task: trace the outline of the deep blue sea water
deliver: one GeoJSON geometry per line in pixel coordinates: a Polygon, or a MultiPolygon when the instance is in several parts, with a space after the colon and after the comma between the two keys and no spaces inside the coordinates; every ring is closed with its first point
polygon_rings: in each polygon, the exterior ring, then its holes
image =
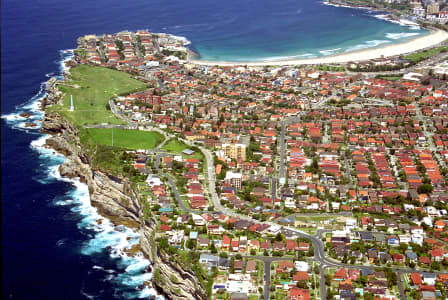
{"type": "MultiPolygon", "coordinates": [[[[133,30],[144,29],[186,36],[204,60],[258,60],[270,57],[297,56],[316,56],[397,41],[423,33],[417,28],[401,26],[380,20],[367,11],[326,6],[317,1],[265,0],[252,1],[242,0],[215,1],[197,0],[183,1],[161,0],[88,0],[83,1],[51,0],[2,0],[1,17],[1,102],[2,118],[1,122],[2,262],[2,299],[118,299],[142,297],[150,293],[138,291],[134,288],[150,277],[143,271],[148,263],[145,259],[122,258],[106,249],[111,245],[117,251],[137,241],[138,235],[126,229],[116,230],[105,220],[100,226],[95,222],[99,217],[89,204],[86,187],[77,181],[68,182],[58,176],[57,167],[65,159],[41,147],[45,138],[36,130],[24,130],[24,120],[16,117],[19,112],[35,112],[35,100],[42,96],[42,83],[52,76],[61,74],[61,60],[70,54],[61,50],[75,48],[77,36],[92,33],[111,33],[126,29],[133,30]]],[[[37,119],[42,116],[37,112],[33,118],[37,119]]]]}

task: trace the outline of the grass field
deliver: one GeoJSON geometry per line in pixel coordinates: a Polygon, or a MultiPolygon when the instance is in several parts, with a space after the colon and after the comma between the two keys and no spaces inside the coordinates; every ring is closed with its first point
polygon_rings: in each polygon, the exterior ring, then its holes
{"type": "Polygon", "coordinates": [[[90,128],[86,129],[87,133],[95,143],[112,146],[112,130],[113,132],[113,146],[122,148],[131,149],[153,149],[164,140],[163,135],[157,132],[151,131],[128,130],[124,129],[106,129],[90,128]]]}
{"type": "Polygon", "coordinates": [[[323,215],[321,216],[318,215],[314,216],[297,216],[296,215],[295,220],[304,222],[309,223],[310,221],[313,222],[317,223],[323,221],[329,221],[333,219],[333,220],[337,218],[337,216],[329,216],[323,215]]]}
{"type": "Polygon", "coordinates": [[[442,52],[447,52],[448,50],[448,46],[440,46],[442,47],[438,47],[434,48],[424,51],[411,54],[407,55],[402,58],[407,59],[412,61],[415,63],[419,62],[425,59],[429,58],[438,54],[442,52]]]}
{"type": "Polygon", "coordinates": [[[162,149],[172,153],[180,154],[185,158],[194,158],[202,161],[204,158],[201,152],[200,151],[196,151],[193,155],[188,155],[182,154],[182,151],[186,149],[191,149],[191,147],[180,141],[176,139],[171,139],[164,145],[163,145],[162,149]]]}
{"type": "Polygon", "coordinates": [[[63,100],[63,106],[57,106],[50,108],[59,111],[76,125],[109,123],[112,124],[124,124],[124,122],[117,118],[107,107],[109,100],[115,96],[128,94],[145,88],[145,83],[132,78],[132,76],[126,73],[106,68],[87,65],[81,65],[70,70],[72,80],[66,84],[59,85],[59,89],[65,94],[63,100]],[[69,111],[70,105],[70,95],[73,96],[75,110],[73,112],[69,111]]]}
{"type": "Polygon", "coordinates": [[[395,76],[380,76],[379,78],[386,80],[393,81],[399,80],[403,77],[395,76]]]}

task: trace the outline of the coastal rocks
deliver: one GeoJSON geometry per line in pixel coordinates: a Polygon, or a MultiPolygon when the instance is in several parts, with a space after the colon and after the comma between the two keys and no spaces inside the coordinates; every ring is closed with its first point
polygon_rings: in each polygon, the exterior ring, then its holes
{"type": "Polygon", "coordinates": [[[39,125],[36,124],[36,123],[26,122],[25,125],[26,128],[34,128],[39,125]]]}
{"type": "Polygon", "coordinates": [[[140,243],[142,251],[151,258],[153,262],[153,278],[152,282],[155,289],[169,299],[183,299],[187,300],[194,299],[208,299],[206,291],[198,279],[191,266],[182,266],[170,258],[169,254],[166,253],[157,248],[154,238],[155,229],[156,225],[154,221],[151,221],[146,224],[141,233],[140,243]]]}
{"type": "Polygon", "coordinates": [[[65,64],[66,67],[77,67],[75,66],[79,65],[79,63],[72,59],[65,62],[65,64]]]}
{"type": "Polygon", "coordinates": [[[139,227],[139,217],[140,207],[134,197],[124,192],[129,184],[125,178],[122,182],[113,181],[105,172],[93,171],[92,181],[89,184],[90,196],[92,205],[96,207],[100,213],[110,219],[116,224],[121,224],[126,225],[129,227],[139,227]]]}
{"type": "Polygon", "coordinates": [[[27,119],[31,117],[32,116],[34,116],[30,113],[22,113],[18,116],[25,118],[27,118],[27,119]]]}
{"type": "Polygon", "coordinates": [[[44,109],[48,106],[58,103],[62,96],[62,93],[58,90],[57,85],[58,82],[56,77],[52,77],[51,79],[46,82],[45,89],[46,96],[42,100],[42,109],[44,109]]]}
{"type": "Polygon", "coordinates": [[[151,218],[142,224],[142,209],[129,181],[127,178],[118,178],[99,170],[92,169],[88,155],[82,150],[77,131],[65,118],[55,112],[46,112],[42,125],[41,131],[51,135],[46,141],[47,146],[66,156],[66,160],[59,168],[61,176],[72,178],[78,177],[88,185],[91,203],[98,211],[102,215],[110,220],[116,225],[123,225],[129,228],[135,228],[141,230],[140,248],[144,255],[152,260],[154,274],[153,285],[159,293],[164,295],[168,299],[208,299],[205,289],[199,281],[191,266],[181,266],[171,260],[169,255],[159,250],[154,240],[156,224],[156,220],[151,218]]]}
{"type": "Polygon", "coordinates": [[[76,135],[76,133],[67,121],[61,117],[61,115],[55,112],[51,112],[49,113],[47,112],[42,123],[41,133],[55,134],[76,135]]]}

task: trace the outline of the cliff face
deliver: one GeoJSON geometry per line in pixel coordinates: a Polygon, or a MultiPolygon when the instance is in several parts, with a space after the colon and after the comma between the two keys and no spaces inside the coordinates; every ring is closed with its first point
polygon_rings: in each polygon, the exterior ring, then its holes
{"type": "Polygon", "coordinates": [[[130,227],[140,228],[141,236],[140,242],[143,253],[150,258],[153,264],[154,271],[157,275],[152,282],[155,288],[168,299],[208,299],[204,287],[200,284],[196,275],[189,266],[180,266],[171,260],[168,254],[159,250],[154,240],[156,223],[153,218],[141,225],[141,207],[133,192],[129,180],[125,178],[117,178],[98,170],[92,169],[88,155],[82,150],[77,131],[68,121],[55,112],[47,112],[42,123],[42,132],[53,135],[47,141],[48,146],[65,155],[67,159],[59,168],[61,175],[70,178],[79,177],[81,181],[88,185],[92,205],[96,207],[101,214],[111,220],[116,224],[123,224],[130,227]]]}
{"type": "Polygon", "coordinates": [[[58,102],[62,95],[62,94],[57,88],[57,84],[58,82],[56,77],[52,77],[46,82],[45,89],[46,95],[44,99],[42,101],[42,109],[50,105],[55,104],[58,102]]]}
{"type": "Polygon", "coordinates": [[[163,294],[169,299],[207,299],[207,294],[204,288],[200,283],[196,275],[190,266],[185,267],[178,264],[175,260],[171,259],[167,253],[159,251],[154,245],[155,222],[147,222],[141,233],[140,245],[144,253],[148,254],[154,264],[154,273],[152,283],[159,293],[163,294]]]}

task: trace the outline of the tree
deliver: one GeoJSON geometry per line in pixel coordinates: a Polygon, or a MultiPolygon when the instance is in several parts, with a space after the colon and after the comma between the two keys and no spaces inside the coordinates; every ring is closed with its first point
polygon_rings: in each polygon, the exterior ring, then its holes
{"type": "Polygon", "coordinates": [[[230,273],[234,273],[234,262],[235,258],[233,257],[231,257],[230,264],[230,273]]]}
{"type": "Polygon", "coordinates": [[[217,252],[217,250],[213,241],[210,246],[211,253],[216,254],[217,252]]]}
{"type": "Polygon", "coordinates": [[[432,193],[433,189],[433,186],[430,184],[423,184],[419,186],[417,191],[418,191],[419,194],[428,194],[432,193]]]}
{"type": "Polygon", "coordinates": [[[189,239],[191,240],[188,240],[186,245],[188,249],[194,249],[196,246],[196,240],[195,240],[189,239]]]}
{"type": "Polygon", "coordinates": [[[283,240],[284,238],[283,234],[279,232],[276,236],[275,239],[275,241],[279,242],[283,240]]]}
{"type": "Polygon", "coordinates": [[[432,268],[430,269],[436,270],[440,270],[440,263],[436,261],[432,261],[430,267],[432,268]]]}

